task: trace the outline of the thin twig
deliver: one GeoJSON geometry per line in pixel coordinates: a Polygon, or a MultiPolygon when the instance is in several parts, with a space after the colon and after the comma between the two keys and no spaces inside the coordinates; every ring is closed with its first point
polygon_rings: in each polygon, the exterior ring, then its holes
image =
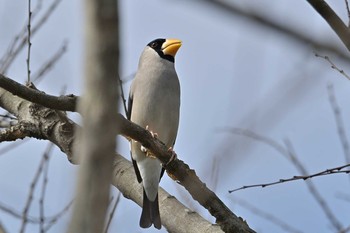
{"type": "Polygon", "coordinates": [[[123,88],[123,82],[122,82],[120,77],[118,74],[118,78],[120,90],[120,95],[122,99],[123,103],[123,105],[126,117],[128,114],[128,110],[126,105],[126,101],[123,88]]]}
{"type": "Polygon", "coordinates": [[[121,192],[118,192],[115,203],[114,203],[111,213],[110,212],[106,227],[105,228],[104,232],[107,233],[111,222],[115,212],[120,200],[121,192]]]}
{"type": "Polygon", "coordinates": [[[345,2],[348,18],[348,28],[350,28],[350,10],[348,0],[345,0],[345,2]]]}
{"type": "MultiPolygon", "coordinates": [[[[1,60],[0,73],[5,74],[6,72],[9,68],[13,61],[24,47],[25,46],[28,39],[28,36],[24,36],[21,40],[18,45],[14,46],[14,48],[12,48],[10,53],[5,54],[1,60]]],[[[52,2],[52,3],[43,14],[41,18],[38,20],[37,24],[32,27],[31,30],[31,34],[32,36],[46,23],[48,19],[52,14],[58,5],[62,0],[56,0],[52,2]]]]}
{"type": "MultiPolygon", "coordinates": [[[[340,174],[338,173],[346,174],[350,174],[350,169],[344,171],[344,168],[350,167],[350,164],[345,165],[338,167],[325,170],[311,175],[307,175],[307,171],[300,161],[299,161],[289,140],[285,140],[286,148],[275,141],[267,137],[258,134],[252,131],[246,129],[234,128],[228,128],[222,129],[231,133],[232,133],[249,137],[262,142],[270,146],[284,156],[289,159],[302,175],[300,176],[295,176],[291,178],[285,179],[280,179],[279,181],[267,183],[251,185],[246,185],[239,188],[233,190],[229,190],[229,193],[240,190],[249,188],[258,187],[262,187],[262,188],[274,185],[288,182],[298,180],[306,180],[315,177],[333,174],[340,174]]],[[[332,212],[328,206],[326,201],[322,197],[314,185],[310,182],[306,182],[307,186],[311,193],[334,227],[338,230],[343,229],[340,223],[332,212]]]]}
{"type": "Polygon", "coordinates": [[[254,214],[270,222],[279,227],[284,231],[282,232],[300,233],[304,232],[298,229],[279,218],[272,214],[265,211],[254,206],[248,202],[242,199],[235,197],[233,200],[235,203],[244,208],[248,210],[254,214]]]}
{"type": "Polygon", "coordinates": [[[27,53],[27,61],[26,59],[27,67],[27,83],[30,83],[30,72],[31,74],[30,65],[31,47],[32,43],[31,42],[31,18],[32,14],[31,9],[31,0],[28,0],[28,17],[27,34],[28,34],[27,39],[27,44],[28,48],[27,53]]]}
{"type": "Polygon", "coordinates": [[[44,222],[45,218],[44,207],[44,202],[46,191],[48,180],[48,169],[49,165],[50,153],[49,153],[54,145],[54,144],[50,142],[47,147],[43,155],[44,159],[44,163],[43,180],[41,194],[39,202],[40,218],[40,232],[42,233],[46,232],[44,230],[44,222]]]}
{"type": "Polygon", "coordinates": [[[245,189],[259,187],[263,188],[274,185],[288,182],[292,181],[303,180],[308,180],[312,178],[322,176],[334,174],[350,174],[350,169],[348,170],[342,170],[345,168],[350,167],[350,164],[346,164],[341,166],[327,169],[310,175],[297,175],[290,178],[280,179],[279,180],[274,182],[264,183],[249,185],[245,185],[239,188],[234,189],[227,191],[230,193],[245,189]]]}
{"type": "MultiPolygon", "coordinates": [[[[334,215],[325,198],[323,198],[321,194],[313,183],[309,180],[306,184],[310,192],[323,211],[325,215],[326,215],[333,226],[338,232],[344,228],[337,218],[336,215],[334,215]]],[[[294,148],[291,142],[287,139],[285,141],[285,145],[287,149],[290,156],[291,160],[295,166],[303,176],[307,176],[308,173],[307,170],[301,162],[296,155],[294,148]]],[[[343,171],[338,170],[340,171],[337,172],[345,172],[345,174],[349,174],[350,172],[349,170],[343,171]]]]}
{"type": "MultiPolygon", "coordinates": [[[[13,217],[18,219],[22,219],[22,214],[18,211],[17,211],[3,203],[0,203],[0,210],[3,212],[8,214],[13,217]]],[[[29,223],[39,223],[40,220],[39,219],[34,217],[28,216],[27,219],[29,223]]]]}
{"type": "MultiPolygon", "coordinates": [[[[21,228],[20,229],[20,233],[24,233],[28,218],[27,216],[33,199],[33,194],[38,181],[41,173],[42,173],[46,159],[44,155],[40,162],[39,166],[32,182],[30,186],[28,197],[23,211],[21,228]]],[[[47,151],[47,153],[51,153],[50,152],[53,147],[49,147],[47,151]]]]}
{"type": "MultiPolygon", "coordinates": [[[[0,70],[2,70],[2,66],[3,67],[6,60],[10,57],[11,57],[14,50],[17,46],[16,46],[20,38],[24,38],[27,33],[27,25],[24,25],[22,29],[20,31],[14,38],[12,41],[12,42],[8,47],[7,51],[2,57],[0,60],[0,70]]],[[[32,21],[35,17],[40,11],[42,7],[42,4],[43,0],[40,0],[38,1],[36,6],[32,12],[32,21]]]]}
{"type": "Polygon", "coordinates": [[[58,51],[44,64],[42,66],[36,73],[32,75],[32,79],[33,81],[36,85],[41,81],[44,76],[53,66],[63,55],[67,50],[67,41],[64,41],[62,45],[58,51]]]}
{"type": "Polygon", "coordinates": [[[315,56],[318,57],[322,58],[328,62],[331,66],[331,68],[337,71],[349,80],[350,80],[350,76],[343,70],[337,67],[331,60],[328,56],[319,55],[318,53],[314,52],[315,56]]]}

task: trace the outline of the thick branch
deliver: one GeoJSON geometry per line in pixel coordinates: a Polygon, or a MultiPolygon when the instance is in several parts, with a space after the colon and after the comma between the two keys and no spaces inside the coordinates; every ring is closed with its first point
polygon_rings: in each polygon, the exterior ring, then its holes
{"type": "Polygon", "coordinates": [[[323,17],[333,30],[338,36],[350,52],[350,30],[344,23],[341,19],[333,10],[324,0],[307,0],[310,5],[323,17]]]}
{"type": "Polygon", "coordinates": [[[44,106],[48,108],[60,110],[65,111],[76,111],[77,97],[73,95],[61,96],[58,97],[50,95],[35,89],[29,88],[13,80],[8,78],[1,74],[0,75],[0,86],[13,94],[18,96],[31,102],[39,104],[44,106]]]}
{"type": "MultiPolygon", "coordinates": [[[[179,159],[176,159],[168,164],[166,167],[167,172],[172,179],[179,181],[193,197],[196,200],[204,207],[216,218],[216,222],[220,225],[222,230],[226,232],[253,232],[243,220],[232,213],[224,203],[199,179],[194,170],[190,169],[189,166],[179,159]]],[[[127,120],[121,115],[119,114],[116,120],[120,122],[120,129],[119,133],[129,138],[132,138],[140,142],[154,154],[163,164],[167,164],[171,156],[171,154],[163,143],[158,140],[153,138],[149,132],[141,127],[127,120]]],[[[11,96],[15,99],[21,100],[25,105],[33,104],[29,102],[14,96],[2,89],[0,89],[0,106],[1,106],[21,119],[21,115],[27,115],[31,113],[19,113],[17,108],[18,104],[13,105],[11,96]],[[9,96],[7,101],[1,95],[1,90],[9,96]]],[[[63,147],[60,143],[64,143],[64,141],[53,140],[49,137],[48,139],[58,145],[59,145],[62,150],[67,148],[63,147]]],[[[69,153],[67,153],[69,160],[76,163],[76,158],[72,158],[71,149],[69,146],[69,153]]],[[[73,140],[73,134],[69,135],[63,136],[67,140],[73,140]]],[[[73,129],[73,124],[69,127],[73,129]]],[[[53,110],[49,110],[55,112],[60,112],[53,110]]],[[[69,133],[73,133],[71,130],[69,133]]]]}
{"type": "Polygon", "coordinates": [[[38,134],[36,126],[29,123],[24,122],[20,122],[20,123],[5,129],[0,132],[0,142],[7,141],[14,141],[18,139],[23,139],[27,137],[33,137],[39,139],[43,139],[43,137],[39,134],[38,134]]]}
{"type": "Polygon", "coordinates": [[[29,128],[22,128],[22,132],[27,131],[28,136],[37,135],[35,138],[44,139],[51,141],[59,147],[63,152],[67,154],[69,160],[73,162],[74,160],[72,156],[72,145],[74,137],[74,128],[77,126],[65,116],[62,112],[46,108],[40,105],[30,102],[12,94],[4,89],[0,88],[0,106],[8,111],[17,117],[19,122],[23,125],[32,126],[29,128]]]}

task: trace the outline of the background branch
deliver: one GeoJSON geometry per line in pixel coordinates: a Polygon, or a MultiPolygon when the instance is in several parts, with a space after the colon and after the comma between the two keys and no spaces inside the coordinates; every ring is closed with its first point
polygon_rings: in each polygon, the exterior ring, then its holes
{"type": "Polygon", "coordinates": [[[333,10],[324,0],[307,0],[310,5],[323,17],[333,30],[338,36],[349,51],[350,51],[350,29],[345,25],[341,19],[333,10]]]}
{"type": "MultiPolygon", "coordinates": [[[[24,31],[23,29],[23,33],[19,33],[14,39],[12,44],[9,46],[8,51],[0,60],[1,61],[0,66],[0,73],[5,74],[10,67],[12,63],[25,46],[27,42],[29,36],[25,34],[26,30],[26,26],[24,31]]],[[[51,4],[43,14],[36,24],[31,28],[31,36],[35,35],[38,30],[47,22],[49,18],[62,0],[54,0],[51,4]]],[[[41,3],[38,3],[40,7],[39,10],[41,7],[41,3]]]]}
{"type": "Polygon", "coordinates": [[[312,46],[313,48],[323,50],[328,53],[334,53],[336,54],[345,61],[349,61],[349,54],[340,49],[332,43],[319,42],[307,36],[303,33],[299,32],[295,29],[279,23],[279,21],[273,20],[263,16],[257,12],[252,11],[248,11],[241,9],[230,2],[226,1],[216,0],[203,0],[197,2],[204,3],[212,7],[213,9],[217,9],[221,12],[230,15],[234,16],[238,16],[248,20],[258,25],[286,35],[290,38],[301,44],[308,46],[312,46]]]}

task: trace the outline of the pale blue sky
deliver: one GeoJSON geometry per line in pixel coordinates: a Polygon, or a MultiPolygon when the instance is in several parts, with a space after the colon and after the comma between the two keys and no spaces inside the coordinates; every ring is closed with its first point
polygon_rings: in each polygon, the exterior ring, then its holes
{"type": "MultiPolygon", "coordinates": [[[[216,187],[215,191],[234,212],[246,220],[252,228],[259,232],[282,232],[280,228],[259,217],[240,206],[233,203],[232,199],[238,197],[278,217],[304,232],[334,232],[329,222],[309,193],[303,181],[280,185],[263,189],[259,188],[239,191],[229,195],[227,190],[249,184],[273,181],[299,174],[292,164],[274,150],[262,143],[217,131],[223,127],[233,127],[248,128],[282,143],[286,137],[291,140],[300,159],[311,173],[344,164],[344,159],[327,93],[327,83],[333,83],[344,119],[349,119],[350,109],[349,90],[350,82],[329,67],[324,60],[314,57],[312,48],[300,45],[287,37],[241,18],[228,15],[208,7],[199,1],[125,1],[120,2],[121,42],[121,76],[125,77],[135,72],[141,51],[148,42],[159,37],[175,37],[183,40],[183,45],[176,56],[176,68],[180,78],[182,95],[180,127],[175,149],[180,158],[189,164],[209,187],[216,187]],[[217,184],[212,184],[212,165],[214,157],[218,159],[219,171],[217,184]]],[[[62,1],[57,10],[40,32],[32,38],[32,70],[34,71],[58,49],[64,40],[68,40],[68,51],[38,87],[50,94],[59,94],[62,86],[67,84],[67,93],[80,94],[83,65],[83,12],[82,1],[62,1]]],[[[24,206],[29,187],[47,142],[33,140],[0,157],[0,203],[5,203],[20,212],[24,206]]],[[[257,11],[278,22],[289,26],[318,40],[332,42],[346,50],[326,23],[305,1],[271,0],[233,1],[244,9],[257,11]]],[[[74,193],[76,167],[70,164],[64,155],[56,147],[50,163],[48,193],[46,201],[48,215],[54,214],[70,201],[74,193]]],[[[313,180],[339,220],[345,227],[350,224],[349,203],[335,197],[340,193],[349,193],[349,179],[344,175],[334,175],[313,180]]],[[[0,54],[2,55],[13,37],[23,26],[26,19],[27,5],[21,1],[12,1],[0,0],[0,54]]],[[[164,228],[160,231],[152,229],[142,231],[138,225],[141,209],[129,200],[122,198],[110,232],[166,232],[164,228]]],[[[212,222],[208,212],[197,204],[189,201],[186,191],[164,175],[161,186],[212,222]]],[[[17,59],[7,74],[21,83],[26,79],[25,50],[17,59]]],[[[17,232],[20,225],[19,221],[0,211],[0,220],[10,232],[17,232]]],[[[63,232],[70,216],[66,216],[49,232],[63,232]]],[[[129,159],[127,140],[121,139],[118,151],[129,159]]],[[[334,8],[345,20],[346,14],[343,1],[338,1],[334,8]]],[[[30,214],[38,215],[38,194],[30,214]]],[[[347,64],[334,57],[334,62],[346,70],[347,64]]],[[[28,232],[37,232],[38,226],[28,225],[28,232]]],[[[350,123],[345,120],[346,132],[349,132],[350,123]]],[[[127,94],[129,82],[124,87],[127,94]]],[[[46,8],[50,1],[43,1],[46,8]]]]}

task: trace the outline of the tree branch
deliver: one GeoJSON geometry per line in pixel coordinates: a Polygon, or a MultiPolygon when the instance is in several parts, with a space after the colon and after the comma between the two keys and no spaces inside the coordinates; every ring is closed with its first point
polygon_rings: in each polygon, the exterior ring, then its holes
{"type": "Polygon", "coordinates": [[[14,141],[18,139],[23,139],[27,137],[31,137],[39,139],[43,139],[43,137],[37,133],[36,127],[29,123],[23,122],[20,123],[5,129],[0,132],[0,142],[7,141],[14,141]]]}
{"type": "Polygon", "coordinates": [[[13,80],[8,78],[1,74],[0,75],[0,86],[13,94],[18,96],[31,102],[39,104],[48,108],[65,111],[76,111],[76,104],[78,100],[76,96],[72,95],[60,96],[59,97],[53,96],[32,88],[29,88],[13,80]]]}
{"type": "MultiPolygon", "coordinates": [[[[71,149],[74,137],[74,129],[76,125],[68,119],[65,115],[58,111],[46,108],[42,106],[32,103],[13,95],[0,87],[0,106],[4,108],[8,111],[17,116],[20,121],[26,121],[34,123],[42,135],[48,140],[59,146],[62,151],[67,154],[68,158],[72,163],[76,163],[77,159],[72,154],[71,149]]],[[[169,163],[166,168],[169,175],[172,179],[179,181],[193,197],[196,200],[203,206],[216,218],[216,222],[220,225],[222,230],[226,232],[254,232],[242,219],[233,214],[223,202],[210,190],[206,186],[197,176],[194,170],[190,169],[189,166],[179,159],[176,159],[169,163]]],[[[127,120],[120,114],[117,117],[120,124],[120,128],[118,133],[138,141],[151,151],[154,155],[158,157],[163,164],[167,164],[171,157],[171,153],[165,145],[157,139],[154,139],[148,131],[137,125],[127,120]]],[[[172,226],[171,222],[163,221],[164,225],[172,226]]],[[[53,100],[58,101],[58,97],[51,97],[53,100]]],[[[43,100],[47,96],[42,93],[43,100]]],[[[114,185],[119,182],[113,181],[114,185]]],[[[160,196],[160,200],[165,198],[160,196]]],[[[139,195],[142,195],[140,190],[139,195]]],[[[161,206],[161,209],[166,207],[161,206]]],[[[136,182],[136,178],[133,180],[136,182]]]]}
{"type": "Polygon", "coordinates": [[[315,48],[324,50],[327,52],[335,53],[344,60],[348,62],[349,58],[349,54],[330,43],[319,42],[313,39],[308,37],[304,34],[299,32],[293,28],[280,24],[275,20],[271,20],[254,11],[247,11],[243,10],[238,7],[234,6],[231,2],[219,0],[203,0],[197,2],[204,3],[213,7],[219,10],[224,13],[235,16],[241,17],[250,21],[260,26],[262,26],[277,32],[285,35],[299,43],[307,46],[311,46],[315,48]]]}
{"type": "Polygon", "coordinates": [[[344,23],[341,19],[333,10],[324,0],[307,0],[310,5],[323,17],[333,30],[338,36],[350,52],[350,30],[344,23]]]}

